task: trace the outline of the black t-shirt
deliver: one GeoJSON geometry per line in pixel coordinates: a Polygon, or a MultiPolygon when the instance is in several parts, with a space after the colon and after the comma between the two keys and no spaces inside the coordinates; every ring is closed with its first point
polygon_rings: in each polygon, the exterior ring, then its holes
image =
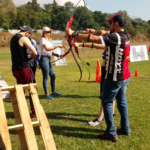
{"type": "Polygon", "coordinates": [[[105,36],[100,36],[102,43],[104,47],[108,47],[106,57],[106,74],[105,79],[111,80],[114,81],[121,81],[129,78],[130,77],[129,64],[130,46],[130,40],[129,33],[128,35],[125,31],[121,31],[117,33],[112,33],[105,36]]]}
{"type": "Polygon", "coordinates": [[[11,56],[12,62],[12,71],[15,71],[20,70],[24,68],[28,68],[30,67],[28,62],[27,53],[27,48],[28,47],[24,46],[23,47],[19,45],[19,41],[22,36],[23,38],[23,35],[19,34],[17,34],[13,36],[10,43],[11,56]]]}

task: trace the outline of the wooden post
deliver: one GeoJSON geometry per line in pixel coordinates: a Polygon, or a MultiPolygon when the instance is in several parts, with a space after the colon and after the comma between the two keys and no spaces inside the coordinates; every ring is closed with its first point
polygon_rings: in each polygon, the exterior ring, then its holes
{"type": "Polygon", "coordinates": [[[1,92],[1,88],[0,90],[0,145],[3,150],[6,150],[4,149],[8,150],[12,150],[11,147],[11,145],[9,133],[8,129],[6,116],[5,111],[4,105],[1,92]]]}
{"type": "Polygon", "coordinates": [[[30,84],[30,90],[31,88],[30,92],[32,99],[34,105],[37,118],[37,119],[41,124],[40,128],[39,126],[41,133],[44,143],[45,147],[45,150],[56,150],[56,146],[54,141],[50,127],[50,126],[47,119],[44,111],[40,103],[36,88],[35,88],[33,84],[30,84]]]}
{"type": "Polygon", "coordinates": [[[25,97],[24,92],[22,86],[23,85],[17,85],[15,86],[16,92],[16,96],[19,110],[20,118],[21,116],[21,121],[24,126],[24,130],[27,143],[28,149],[31,150],[38,150],[37,144],[34,132],[31,121],[28,108],[25,97]]]}
{"type": "MultiPolygon", "coordinates": [[[[16,124],[22,124],[21,118],[19,110],[17,101],[15,92],[10,92],[10,97],[11,99],[14,112],[15,120],[16,124]]],[[[25,134],[24,130],[19,130],[18,133],[20,144],[21,150],[28,150],[27,144],[25,136],[25,134]]]]}

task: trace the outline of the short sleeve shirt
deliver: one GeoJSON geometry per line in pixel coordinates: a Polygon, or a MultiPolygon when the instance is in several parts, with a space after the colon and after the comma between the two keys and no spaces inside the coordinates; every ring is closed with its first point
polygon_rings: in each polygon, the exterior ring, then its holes
{"type": "Polygon", "coordinates": [[[114,81],[120,81],[128,79],[130,77],[129,64],[130,46],[130,40],[129,33],[128,35],[125,31],[121,31],[121,32],[109,34],[105,36],[100,36],[102,43],[104,47],[108,47],[106,55],[106,74],[105,79],[111,80],[114,81]]]}
{"type": "Polygon", "coordinates": [[[40,41],[41,53],[41,55],[50,56],[52,56],[52,51],[49,51],[45,50],[44,46],[42,45],[46,45],[50,48],[54,46],[53,45],[52,42],[48,41],[44,38],[43,37],[40,41]]]}

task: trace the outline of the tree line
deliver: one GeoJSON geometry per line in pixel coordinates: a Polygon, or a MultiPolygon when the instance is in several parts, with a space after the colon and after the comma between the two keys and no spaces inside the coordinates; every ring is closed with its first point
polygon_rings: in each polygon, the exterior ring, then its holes
{"type": "MultiPolygon", "coordinates": [[[[42,29],[42,27],[47,26],[55,30],[65,30],[67,23],[72,12],[75,8],[75,5],[71,2],[70,1],[66,2],[63,6],[58,5],[58,3],[54,0],[52,4],[44,4],[42,8],[37,2],[37,0],[32,0],[31,2],[27,2],[26,4],[16,7],[13,2],[12,0],[0,0],[0,28],[9,29],[16,29],[19,27],[17,26],[29,25],[34,29],[42,29]]],[[[110,23],[106,22],[106,18],[110,18],[111,17],[115,14],[117,13],[122,14],[125,16],[126,20],[126,29],[129,33],[131,37],[132,38],[137,37],[140,35],[144,35],[145,38],[150,39],[150,20],[146,22],[140,18],[130,18],[127,12],[128,11],[121,11],[113,13],[103,13],[100,11],[95,11],[93,12],[86,7],[82,6],[78,6],[74,14],[74,18],[72,26],[72,29],[75,29],[75,27],[82,12],[84,10],[83,14],[78,24],[77,29],[78,30],[85,30],[88,26],[88,28],[99,29],[103,29],[107,30],[109,28],[109,24],[110,23]]]]}

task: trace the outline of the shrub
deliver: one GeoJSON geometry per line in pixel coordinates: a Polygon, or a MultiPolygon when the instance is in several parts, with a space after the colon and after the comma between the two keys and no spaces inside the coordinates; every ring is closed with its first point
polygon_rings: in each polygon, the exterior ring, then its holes
{"type": "Polygon", "coordinates": [[[33,33],[37,33],[37,29],[34,29],[33,33]]]}
{"type": "Polygon", "coordinates": [[[7,32],[9,28],[9,25],[4,25],[3,27],[7,32]]]}

